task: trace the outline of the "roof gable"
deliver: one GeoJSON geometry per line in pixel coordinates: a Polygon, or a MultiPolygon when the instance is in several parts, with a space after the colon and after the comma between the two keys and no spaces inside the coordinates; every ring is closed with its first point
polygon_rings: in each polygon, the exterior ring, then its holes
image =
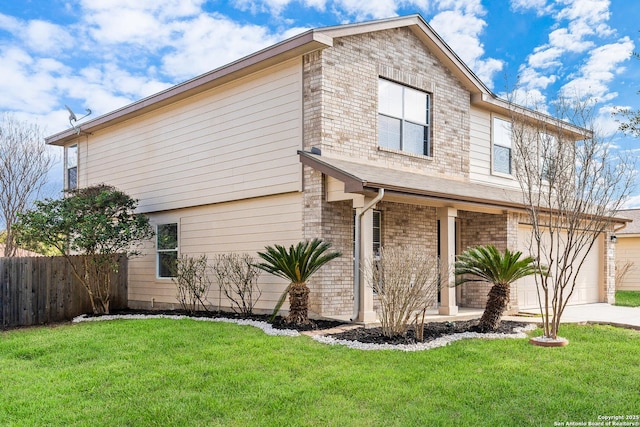
{"type": "Polygon", "coordinates": [[[485,85],[448,45],[419,14],[358,23],[321,28],[314,30],[333,39],[372,32],[405,27],[409,28],[427,47],[462,83],[471,93],[479,93],[492,94],[491,90],[485,85]]]}

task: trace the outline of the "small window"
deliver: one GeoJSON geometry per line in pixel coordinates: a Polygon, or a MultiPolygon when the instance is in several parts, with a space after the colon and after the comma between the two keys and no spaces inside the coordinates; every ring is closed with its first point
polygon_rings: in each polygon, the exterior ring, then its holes
{"type": "Polygon", "coordinates": [[[175,277],[175,270],[177,262],[178,252],[178,228],[177,223],[171,223],[167,224],[162,224],[157,226],[156,235],[157,261],[157,273],[159,278],[168,278],[175,277]]]}
{"type": "Polygon", "coordinates": [[[381,211],[375,210],[373,212],[373,250],[374,256],[380,256],[380,251],[382,244],[382,233],[381,226],[382,220],[381,215],[382,217],[381,211]]]}
{"type": "Polygon", "coordinates": [[[78,147],[77,145],[72,145],[66,148],[66,189],[71,190],[78,188],[78,147]]]}
{"type": "Polygon", "coordinates": [[[379,121],[378,125],[379,139],[379,146],[421,155],[430,155],[430,94],[382,79],[379,79],[379,121]]]}
{"type": "MultiPolygon", "coordinates": [[[[372,247],[374,256],[379,256],[382,245],[382,212],[378,210],[373,210],[373,225],[372,229],[373,239],[373,243],[372,247]]],[[[354,219],[353,238],[353,243],[355,248],[355,221],[354,219]]],[[[354,218],[356,214],[354,210],[354,218]]]]}
{"type": "Polygon", "coordinates": [[[512,127],[511,122],[498,118],[493,118],[493,171],[499,173],[508,174],[512,174],[512,127]]]}

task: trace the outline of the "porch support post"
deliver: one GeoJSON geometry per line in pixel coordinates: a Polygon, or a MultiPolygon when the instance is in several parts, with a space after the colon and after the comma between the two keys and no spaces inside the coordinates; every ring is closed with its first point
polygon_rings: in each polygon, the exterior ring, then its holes
{"type": "MultiPolygon", "coordinates": [[[[366,268],[368,261],[373,258],[373,209],[368,209],[363,213],[361,218],[360,249],[360,268],[366,268]]],[[[374,310],[373,299],[373,289],[366,276],[361,271],[355,273],[360,275],[360,289],[359,312],[358,321],[366,323],[371,323],[376,321],[376,314],[374,310]]],[[[358,209],[356,213],[361,213],[358,209]]]]}
{"type": "Polygon", "coordinates": [[[455,238],[455,222],[457,215],[457,209],[448,207],[437,208],[438,218],[440,222],[440,245],[441,283],[441,301],[439,309],[439,313],[445,315],[454,315],[458,313],[458,307],[456,301],[455,274],[454,275],[455,252],[456,243],[455,238]]]}

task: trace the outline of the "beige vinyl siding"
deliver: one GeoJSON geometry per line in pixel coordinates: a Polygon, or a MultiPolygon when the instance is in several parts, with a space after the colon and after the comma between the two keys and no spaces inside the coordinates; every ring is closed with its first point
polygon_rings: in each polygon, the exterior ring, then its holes
{"type": "MultiPolygon", "coordinates": [[[[280,244],[288,246],[302,240],[302,196],[299,192],[230,202],[149,215],[153,224],[177,223],[179,236],[179,254],[197,255],[206,254],[211,262],[216,254],[234,252],[241,253],[246,252],[256,256],[257,251],[262,251],[266,245],[280,244]]],[[[129,299],[133,306],[149,306],[153,300],[155,306],[176,304],[176,289],[171,279],[156,279],[156,254],[153,242],[149,242],[145,247],[145,255],[131,260],[129,268],[129,299]]],[[[265,273],[260,276],[259,283],[264,292],[256,308],[266,311],[271,310],[287,285],[285,281],[265,273]]],[[[208,302],[217,307],[219,294],[217,283],[213,283],[208,302]]],[[[223,295],[222,307],[229,306],[223,295]]]]}
{"type": "Polygon", "coordinates": [[[485,184],[510,187],[511,188],[519,188],[518,182],[513,178],[497,175],[492,173],[492,141],[491,124],[492,116],[490,112],[473,107],[471,107],[470,112],[470,171],[469,175],[471,181],[485,184]]]}
{"type": "Polygon", "coordinates": [[[150,212],[208,204],[301,190],[301,168],[296,152],[301,148],[302,98],[302,65],[298,58],[213,89],[147,114],[85,137],[89,143],[80,144],[80,185],[85,186],[103,182],[116,186],[139,200],[141,212],[150,212]]]}
{"type": "Polygon", "coordinates": [[[616,267],[619,268],[627,262],[633,263],[632,267],[620,283],[616,283],[616,290],[640,291],[640,236],[636,235],[632,236],[628,236],[618,235],[615,251],[616,267]]]}

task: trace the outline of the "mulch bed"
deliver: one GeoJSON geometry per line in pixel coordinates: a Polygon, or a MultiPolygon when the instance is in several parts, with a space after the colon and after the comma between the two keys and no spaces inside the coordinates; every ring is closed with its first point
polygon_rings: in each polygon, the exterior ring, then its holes
{"type": "MultiPolygon", "coordinates": [[[[388,338],[383,335],[381,327],[369,328],[359,327],[336,334],[330,334],[333,338],[364,343],[383,344],[414,344],[419,342],[416,337],[414,327],[410,325],[405,335],[388,338]]],[[[117,315],[122,314],[163,315],[182,315],[196,317],[248,319],[267,322],[271,315],[253,315],[249,317],[243,317],[234,313],[213,311],[209,312],[198,312],[191,314],[183,310],[139,310],[127,309],[125,310],[113,310],[111,314],[117,315]]],[[[428,342],[446,335],[467,332],[478,332],[477,327],[478,320],[470,320],[466,321],[442,322],[430,322],[424,324],[424,338],[422,342],[428,342]]],[[[352,324],[338,321],[312,319],[308,325],[296,327],[286,324],[281,316],[277,316],[272,326],[277,329],[294,329],[301,331],[323,330],[352,324]]],[[[495,333],[509,334],[514,332],[514,328],[523,327],[527,325],[526,323],[509,321],[502,321],[495,333]]]]}
{"type": "MultiPolygon", "coordinates": [[[[397,345],[402,344],[415,344],[419,342],[428,342],[443,336],[466,332],[480,332],[477,328],[478,320],[470,320],[466,321],[442,322],[430,322],[424,324],[424,339],[420,341],[416,338],[414,326],[410,326],[405,335],[401,336],[389,337],[383,336],[381,327],[371,328],[358,328],[335,334],[329,335],[333,338],[350,341],[356,341],[364,343],[397,345]]],[[[526,323],[509,321],[502,321],[497,330],[490,332],[509,334],[513,333],[515,328],[526,326],[526,323]]]]}

